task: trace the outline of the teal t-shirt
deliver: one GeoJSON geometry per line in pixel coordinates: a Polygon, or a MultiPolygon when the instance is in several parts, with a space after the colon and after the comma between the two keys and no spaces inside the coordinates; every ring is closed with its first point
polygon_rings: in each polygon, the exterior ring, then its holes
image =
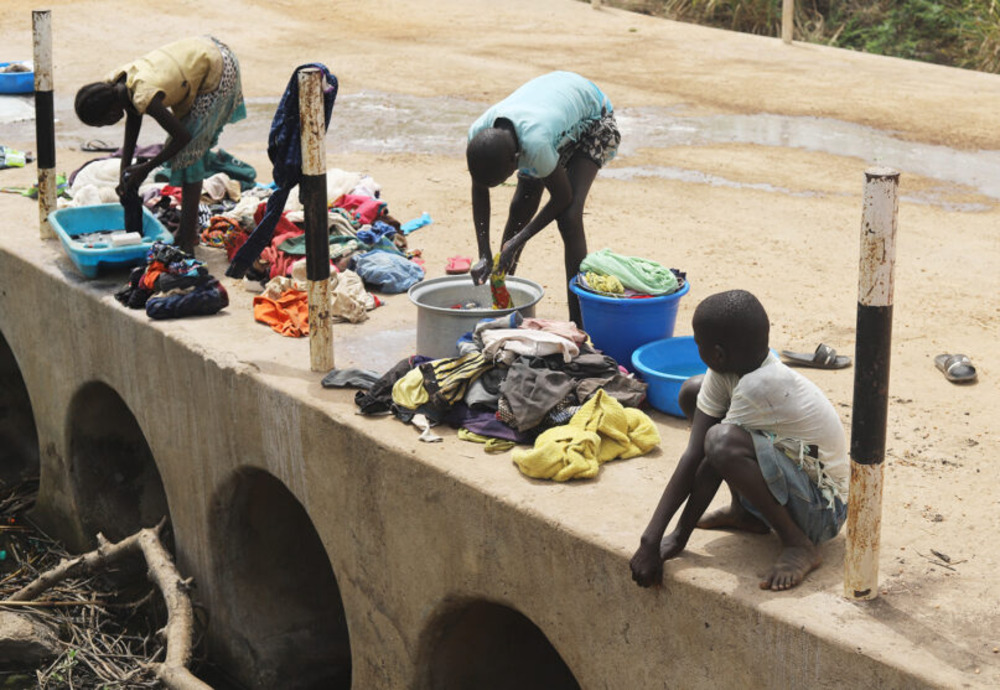
{"type": "Polygon", "coordinates": [[[592,122],[613,111],[611,102],[594,83],[575,73],[558,70],[536,78],[526,83],[506,98],[490,108],[474,122],[469,131],[470,140],[483,130],[493,126],[498,119],[503,118],[512,122],[520,144],[518,167],[520,173],[531,177],[542,178],[549,176],[558,164],[560,151],[579,136],[592,122]]]}

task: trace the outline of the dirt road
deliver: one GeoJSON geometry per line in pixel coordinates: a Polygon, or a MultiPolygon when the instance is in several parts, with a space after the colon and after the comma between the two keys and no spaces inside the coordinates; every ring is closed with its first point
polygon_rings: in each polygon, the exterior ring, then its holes
{"type": "MultiPolygon", "coordinates": [[[[447,255],[475,252],[461,137],[473,115],[523,82],[550,69],[571,69],[592,78],[609,94],[622,118],[623,151],[593,186],[587,218],[590,247],[643,255],[687,271],[693,287],[679,311],[678,334],[690,333],[690,314],[700,298],[736,286],[756,292],[772,316],[772,347],[807,351],[822,341],[853,355],[863,170],[873,162],[902,171],[882,560],[883,598],[874,615],[890,621],[947,663],[966,669],[974,681],[1000,681],[997,549],[993,538],[1000,522],[997,396],[1000,274],[1000,201],[989,185],[998,178],[1000,77],[673,23],[569,0],[486,2],[481,0],[304,2],[292,0],[158,3],[118,0],[52,1],[61,170],[70,170],[93,155],[76,150],[87,135],[120,141],[121,131],[82,132],[67,108],[74,89],[156,45],[189,34],[212,33],[231,45],[242,63],[245,92],[258,119],[225,133],[222,144],[270,179],[265,147],[267,117],[296,65],[323,61],[340,79],[341,95],[330,136],[330,166],[369,172],[381,183],[393,215],[407,219],[428,210],[436,222],[412,238],[427,256],[429,276],[442,275],[447,255]],[[968,354],[979,368],[980,383],[970,388],[951,385],[933,368],[935,354],[956,351],[968,354]],[[933,565],[929,549],[948,552],[954,566],[933,565]],[[422,129],[444,137],[436,147],[420,141],[422,129]],[[395,118],[380,120],[371,115],[380,103],[395,118]],[[411,139],[393,143],[393,134],[409,132],[411,139]]],[[[552,227],[529,244],[520,272],[547,287],[540,315],[565,316],[560,240],[552,227]]],[[[31,2],[7,0],[0,7],[4,60],[31,57],[31,2]]],[[[853,370],[809,374],[834,401],[850,429],[853,370]]],[[[812,586],[837,589],[843,540],[836,540],[812,586]]],[[[403,299],[372,318],[379,328],[413,317],[403,299]]],[[[684,447],[683,429],[666,431],[663,456],[670,459],[684,447]]],[[[0,172],[5,185],[31,180],[27,170],[0,172]]],[[[637,535],[653,505],[636,505],[637,535]]],[[[496,226],[505,203],[494,202],[496,226]]]]}

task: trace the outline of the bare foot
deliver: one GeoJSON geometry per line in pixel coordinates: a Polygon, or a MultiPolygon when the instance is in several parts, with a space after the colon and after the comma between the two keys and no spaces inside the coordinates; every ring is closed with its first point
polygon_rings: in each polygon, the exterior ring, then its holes
{"type": "Polygon", "coordinates": [[[776,591],[783,591],[794,587],[801,583],[807,574],[821,565],[822,559],[816,547],[810,544],[805,546],[792,546],[784,547],[766,579],[760,582],[760,588],[776,591]]]}
{"type": "Polygon", "coordinates": [[[716,510],[706,514],[697,522],[697,527],[703,529],[729,529],[760,534],[766,534],[770,532],[770,528],[765,523],[749,512],[740,503],[734,503],[727,508],[716,510]]]}
{"type": "Polygon", "coordinates": [[[660,557],[661,561],[666,561],[676,556],[682,552],[686,545],[686,540],[682,541],[675,531],[663,537],[661,541],[660,548],[660,557]]]}

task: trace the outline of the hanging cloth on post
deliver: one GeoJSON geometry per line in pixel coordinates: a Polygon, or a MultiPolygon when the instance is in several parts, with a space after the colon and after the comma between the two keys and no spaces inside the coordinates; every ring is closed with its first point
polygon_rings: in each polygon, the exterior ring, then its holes
{"type": "Polygon", "coordinates": [[[300,128],[298,74],[302,69],[316,68],[322,71],[326,82],[323,90],[324,110],[324,132],[328,129],[338,89],[338,79],[321,63],[310,63],[296,68],[280,101],[271,125],[268,147],[268,155],[273,165],[272,177],[277,188],[268,199],[265,213],[257,227],[235,255],[226,272],[228,277],[242,278],[272,239],[275,226],[280,218],[291,190],[298,184],[302,176],[301,134],[300,128]]]}

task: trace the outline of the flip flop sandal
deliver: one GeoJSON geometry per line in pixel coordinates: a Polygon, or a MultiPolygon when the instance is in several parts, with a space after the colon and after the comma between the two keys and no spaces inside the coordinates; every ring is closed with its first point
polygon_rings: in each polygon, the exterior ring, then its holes
{"type": "Polygon", "coordinates": [[[118,147],[99,139],[93,139],[95,140],[90,140],[81,146],[81,151],[92,152],[107,152],[112,153],[118,150],[118,147]]]}
{"type": "Polygon", "coordinates": [[[970,383],[976,381],[977,373],[969,358],[963,354],[940,354],[935,357],[935,365],[945,376],[947,380],[956,383],[970,383]]]}
{"type": "Polygon", "coordinates": [[[447,258],[446,273],[451,275],[462,274],[469,272],[471,265],[471,259],[467,257],[457,256],[447,258]]]}
{"type": "Polygon", "coordinates": [[[840,369],[850,366],[851,358],[846,356],[838,355],[835,349],[825,344],[820,343],[813,354],[791,352],[786,350],[781,351],[781,355],[791,364],[799,366],[823,369],[840,369]]]}

